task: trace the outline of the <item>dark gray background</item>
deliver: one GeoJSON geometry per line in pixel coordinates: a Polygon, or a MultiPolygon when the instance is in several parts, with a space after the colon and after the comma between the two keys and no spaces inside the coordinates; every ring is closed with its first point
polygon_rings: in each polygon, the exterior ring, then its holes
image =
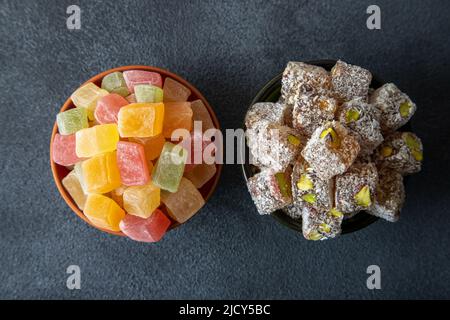
{"type": "Polygon", "coordinates": [[[450,298],[450,278],[449,146],[450,9],[447,1],[144,1],[2,1],[0,5],[1,131],[0,176],[0,298],[341,298],[450,298]],[[290,61],[338,58],[366,67],[386,80],[394,82],[415,100],[419,108],[412,122],[414,130],[423,140],[425,147],[424,171],[408,179],[407,200],[401,220],[395,224],[380,221],[361,231],[332,241],[312,243],[268,217],[259,217],[246,190],[239,165],[226,165],[217,192],[203,210],[184,226],[169,233],[160,243],[148,245],[101,233],[77,218],[62,200],[53,182],[49,164],[49,139],[55,116],[65,99],[83,82],[97,73],[113,67],[132,64],[154,65],[169,69],[191,81],[207,98],[215,110],[223,128],[240,128],[248,104],[259,89],[290,61]],[[366,8],[374,2],[382,9],[382,31],[371,31],[366,28],[366,8]],[[82,8],[82,30],[66,30],[66,7],[76,3],[82,8]],[[380,265],[382,272],[382,290],[371,291],[366,288],[366,268],[372,264],[380,265]],[[81,266],[82,290],[69,291],[66,287],[66,267],[72,264],[81,266]]]}

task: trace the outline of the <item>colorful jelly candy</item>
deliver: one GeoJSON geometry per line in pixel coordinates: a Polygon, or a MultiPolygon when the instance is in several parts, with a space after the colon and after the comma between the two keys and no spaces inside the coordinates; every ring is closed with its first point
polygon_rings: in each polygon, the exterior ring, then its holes
{"type": "Polygon", "coordinates": [[[115,202],[111,199],[103,195],[95,194],[89,194],[86,201],[84,209],[84,213],[87,218],[97,227],[113,231],[120,231],[119,225],[120,221],[124,218],[125,214],[124,210],[115,202]]]}
{"type": "Polygon", "coordinates": [[[131,70],[123,72],[123,76],[127,85],[128,89],[130,93],[134,93],[134,87],[139,84],[146,84],[156,86],[162,88],[162,79],[160,74],[154,72],[138,70],[131,70]]]}
{"type": "Polygon", "coordinates": [[[76,107],[86,109],[89,120],[94,120],[94,113],[98,100],[105,95],[109,94],[109,92],[105,90],[100,88],[94,84],[89,82],[78,89],[74,92],[71,96],[72,101],[76,107]]]}
{"type": "Polygon", "coordinates": [[[60,113],[57,117],[58,132],[52,142],[52,158],[55,163],[68,167],[73,165],[73,170],[62,179],[62,183],[67,192],[93,225],[99,228],[116,232],[120,231],[133,240],[144,242],[157,242],[165,235],[173,220],[183,223],[195,214],[205,203],[201,193],[196,189],[202,187],[216,175],[216,165],[204,163],[203,153],[212,141],[203,141],[203,132],[215,126],[206,106],[199,99],[193,102],[194,111],[187,101],[191,94],[191,90],[174,79],[166,78],[164,85],[160,74],[141,70],[132,70],[123,72],[113,72],[103,77],[100,89],[95,83],[87,83],[75,91],[71,97],[75,108],[60,113]],[[200,122],[202,128],[196,127],[197,134],[193,131],[193,119],[200,122]],[[176,138],[171,136],[176,129],[183,129],[176,138]],[[192,156],[191,163],[187,164],[188,153],[192,156]],[[181,143],[166,142],[170,138],[181,143]]]}
{"type": "Polygon", "coordinates": [[[76,134],[76,152],[77,156],[82,157],[91,157],[102,153],[109,152],[116,150],[117,144],[119,140],[119,136],[117,126],[116,124],[105,124],[101,125],[98,125],[78,131],[76,134]]]}
{"type": "Polygon", "coordinates": [[[75,139],[75,134],[67,135],[61,135],[57,133],[54,138],[52,145],[52,157],[54,162],[61,165],[65,166],[69,166],[73,165],[81,160],[76,154],[75,149],[76,144],[75,139]]]}
{"type": "Polygon", "coordinates": [[[191,93],[190,89],[183,85],[177,81],[171,78],[167,77],[164,82],[164,88],[163,86],[164,96],[164,102],[180,102],[187,101],[191,93]]]}
{"type": "Polygon", "coordinates": [[[193,121],[197,121],[201,122],[202,126],[202,130],[203,132],[209,129],[211,129],[215,128],[213,121],[210,114],[208,110],[202,101],[202,100],[199,99],[192,102],[191,103],[191,108],[193,112],[193,121]]]}
{"type": "Polygon", "coordinates": [[[129,214],[141,217],[142,218],[148,218],[152,214],[154,210],[158,208],[160,204],[160,188],[159,188],[151,182],[146,185],[142,186],[133,186],[129,187],[124,191],[123,196],[123,202],[124,208],[127,212],[129,214]]]}
{"type": "Polygon", "coordinates": [[[185,165],[187,158],[187,151],[182,147],[178,145],[175,145],[169,142],[165,142],[164,146],[160,156],[154,168],[152,174],[153,183],[162,189],[172,192],[176,192],[183,174],[185,165]]]}
{"type": "Polygon", "coordinates": [[[87,113],[86,109],[80,108],[73,108],[60,113],[59,113],[56,118],[59,131],[60,134],[64,135],[68,135],[76,132],[84,128],[88,128],[88,122],[87,113]]]}
{"type": "Polygon", "coordinates": [[[122,220],[119,225],[122,232],[130,238],[136,241],[145,242],[157,242],[163,237],[171,223],[170,219],[165,216],[163,212],[157,209],[147,218],[143,218],[132,215],[126,215],[122,220]]]}
{"type": "Polygon", "coordinates": [[[126,97],[126,99],[130,104],[133,103],[137,103],[136,97],[134,93],[126,97]]]}
{"type": "Polygon", "coordinates": [[[120,72],[114,72],[105,76],[102,80],[101,87],[111,93],[115,93],[121,95],[119,96],[125,97],[129,95],[129,91],[126,83],[122,73],[120,72]]]}
{"type": "Polygon", "coordinates": [[[118,123],[118,115],[120,108],[130,103],[123,97],[116,93],[111,93],[99,99],[94,115],[98,123],[101,124],[118,123]]]}
{"type": "Polygon", "coordinates": [[[163,134],[165,138],[171,138],[173,131],[177,129],[185,129],[191,132],[192,124],[192,117],[193,113],[189,102],[169,102],[164,104],[164,117],[163,134]]]}
{"type": "Polygon", "coordinates": [[[157,86],[141,84],[135,86],[135,96],[138,103],[155,103],[162,102],[163,100],[163,90],[157,86]]]}
{"type": "Polygon", "coordinates": [[[70,195],[80,209],[83,210],[87,197],[86,193],[84,192],[80,182],[77,175],[73,169],[67,176],[62,179],[62,183],[64,187],[70,195]]]}
{"type": "Polygon", "coordinates": [[[118,128],[121,137],[141,137],[139,138],[152,137],[158,135],[162,132],[163,122],[165,115],[165,106],[161,103],[136,103],[134,104],[130,104],[120,109],[118,120],[118,128]]]}
{"type": "Polygon", "coordinates": [[[161,153],[161,152],[166,141],[162,134],[161,134],[156,136],[147,138],[129,138],[130,141],[142,144],[144,146],[145,154],[146,157],[148,161],[151,160],[158,158],[161,153]]]}
{"type": "Polygon", "coordinates": [[[173,193],[165,191],[161,191],[161,200],[165,205],[168,210],[168,213],[172,219],[180,223],[183,223],[193,216],[205,203],[205,202],[202,196],[195,186],[187,178],[182,178],[179,184],[178,192],[173,193]]]}
{"type": "MultiPolygon", "coordinates": [[[[205,140],[202,132],[198,131],[193,131],[190,136],[182,140],[180,143],[181,146],[188,151],[188,154],[185,168],[185,172],[191,171],[195,166],[204,162],[204,155],[205,149],[213,142],[205,140]]],[[[210,156],[214,156],[215,151],[214,151],[206,155],[210,156]]]]}
{"type": "Polygon", "coordinates": [[[109,153],[104,153],[86,160],[82,162],[82,169],[83,181],[85,188],[88,193],[107,193],[121,186],[121,182],[119,170],[117,164],[116,152],[107,152],[109,153]]]}
{"type": "Polygon", "coordinates": [[[185,172],[184,176],[190,180],[194,185],[195,187],[199,189],[200,188],[205,184],[215,175],[216,171],[216,165],[214,164],[208,164],[202,163],[204,164],[199,164],[194,167],[191,171],[187,172],[185,172]]]}
{"type": "Polygon", "coordinates": [[[144,147],[137,143],[122,141],[117,142],[117,161],[120,173],[121,180],[124,185],[129,186],[144,185],[148,183],[150,178],[149,172],[145,155],[144,147]]]}

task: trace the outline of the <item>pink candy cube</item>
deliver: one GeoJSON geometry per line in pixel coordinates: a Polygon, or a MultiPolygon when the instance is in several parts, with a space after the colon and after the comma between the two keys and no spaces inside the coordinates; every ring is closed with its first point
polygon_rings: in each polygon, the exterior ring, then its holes
{"type": "Polygon", "coordinates": [[[133,215],[126,215],[124,219],[122,219],[119,225],[121,231],[130,238],[136,241],[147,242],[156,242],[160,240],[166,232],[171,223],[170,219],[165,216],[163,212],[158,209],[156,209],[149,218],[144,219],[133,215]]]}
{"type": "Polygon", "coordinates": [[[115,93],[111,93],[99,99],[96,107],[94,116],[98,123],[102,124],[117,123],[118,121],[118,114],[121,107],[129,104],[129,102],[123,97],[115,93]]]}
{"type": "Polygon", "coordinates": [[[117,162],[119,169],[121,180],[123,185],[130,186],[146,185],[149,182],[150,176],[146,159],[144,147],[140,144],[136,143],[123,141],[119,141],[117,144],[117,162]]]}
{"type": "MultiPolygon", "coordinates": [[[[205,149],[213,142],[203,139],[203,133],[200,131],[192,131],[190,138],[185,139],[180,142],[181,146],[187,150],[188,152],[187,162],[186,163],[184,172],[189,172],[198,164],[204,163],[204,157],[203,159],[205,149]]],[[[214,151],[210,154],[214,155],[214,151]]]]}
{"type": "Polygon", "coordinates": [[[76,142],[75,138],[75,134],[65,135],[61,135],[58,133],[56,133],[52,146],[52,157],[54,162],[60,165],[66,166],[70,166],[82,160],[82,158],[77,157],[75,150],[76,142]]]}
{"type": "Polygon", "coordinates": [[[134,93],[134,86],[140,84],[147,84],[155,86],[162,88],[162,79],[160,74],[154,72],[137,70],[130,70],[128,71],[124,71],[123,74],[127,86],[130,93],[134,93]]]}

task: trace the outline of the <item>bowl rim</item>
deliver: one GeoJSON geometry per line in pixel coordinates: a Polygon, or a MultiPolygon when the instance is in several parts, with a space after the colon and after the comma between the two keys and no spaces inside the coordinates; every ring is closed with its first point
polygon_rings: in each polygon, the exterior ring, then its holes
{"type": "MultiPolygon", "coordinates": [[[[363,210],[351,217],[344,219],[341,234],[347,234],[355,232],[364,228],[379,220],[379,218],[371,215],[364,211],[363,210]]],[[[283,72],[281,72],[267,82],[257,93],[249,105],[249,109],[254,104],[258,102],[262,102],[263,96],[267,99],[276,92],[267,92],[270,90],[281,88],[279,84],[282,78],[283,72]]],[[[269,215],[279,223],[297,232],[302,233],[302,219],[293,219],[281,210],[277,210],[269,215]]],[[[251,177],[250,170],[251,165],[247,162],[248,152],[249,152],[247,142],[245,138],[244,147],[241,152],[244,152],[245,160],[241,168],[245,180],[247,183],[248,178],[251,177]]],[[[323,67],[326,69],[330,68],[330,65],[334,65],[339,60],[331,59],[322,59],[318,60],[305,61],[305,63],[323,67]]],[[[378,87],[386,83],[379,77],[376,74],[372,73],[372,78],[371,87],[374,85],[378,87]]],[[[244,131],[247,129],[244,122],[243,127],[244,131]]]]}
{"type": "MultiPolygon", "coordinates": [[[[121,72],[129,70],[139,70],[156,72],[165,77],[170,77],[188,87],[191,91],[191,95],[194,94],[197,98],[201,100],[207,109],[217,130],[221,130],[220,124],[214,110],[206,99],[197,88],[185,79],[180,76],[165,69],[153,66],[139,65],[126,65],[109,69],[95,75],[81,84],[78,88],[90,82],[95,83],[100,81],[107,75],[114,72],[121,72]]],[[[78,217],[94,228],[107,233],[114,235],[126,237],[124,233],[120,231],[114,231],[98,227],[91,222],[78,207],[74,202],[62,184],[62,179],[59,175],[57,169],[59,165],[54,162],[52,157],[53,143],[56,133],[58,133],[58,129],[56,121],[55,121],[52,129],[50,141],[50,151],[49,156],[53,179],[60,194],[66,203],[78,217]]],[[[205,198],[204,197],[205,203],[210,199],[217,187],[221,174],[223,165],[220,163],[216,163],[216,173],[212,184],[205,198]]],[[[69,96],[58,112],[62,112],[72,107],[73,103],[70,96],[69,96]]],[[[170,230],[175,228],[182,224],[172,223],[168,230],[170,230]]]]}

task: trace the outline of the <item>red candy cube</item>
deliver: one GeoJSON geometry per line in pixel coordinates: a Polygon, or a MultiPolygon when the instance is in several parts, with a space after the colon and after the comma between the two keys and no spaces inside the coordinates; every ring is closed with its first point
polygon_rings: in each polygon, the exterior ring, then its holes
{"type": "Polygon", "coordinates": [[[121,180],[123,185],[130,186],[146,185],[149,182],[150,176],[146,159],[144,147],[140,144],[136,143],[123,141],[119,141],[117,144],[117,162],[119,169],[121,180]]]}
{"type": "Polygon", "coordinates": [[[77,157],[75,150],[75,134],[65,135],[61,135],[57,132],[52,144],[52,157],[54,162],[60,165],[66,166],[70,166],[82,160],[82,158],[77,157]]]}
{"type": "Polygon", "coordinates": [[[121,107],[129,104],[129,102],[123,97],[115,93],[111,93],[99,99],[96,107],[94,116],[98,123],[102,124],[117,123],[118,121],[118,114],[121,107]]]}
{"type": "Polygon", "coordinates": [[[124,71],[123,74],[127,86],[130,93],[134,93],[134,86],[140,84],[146,84],[156,86],[162,89],[162,79],[160,74],[154,72],[137,70],[130,70],[128,71],[124,71]]]}
{"type": "Polygon", "coordinates": [[[131,215],[126,215],[121,221],[119,225],[121,231],[130,238],[136,241],[145,242],[156,242],[160,240],[166,232],[171,223],[170,219],[164,215],[164,213],[157,208],[151,215],[150,217],[145,219],[137,216],[131,215]]]}

